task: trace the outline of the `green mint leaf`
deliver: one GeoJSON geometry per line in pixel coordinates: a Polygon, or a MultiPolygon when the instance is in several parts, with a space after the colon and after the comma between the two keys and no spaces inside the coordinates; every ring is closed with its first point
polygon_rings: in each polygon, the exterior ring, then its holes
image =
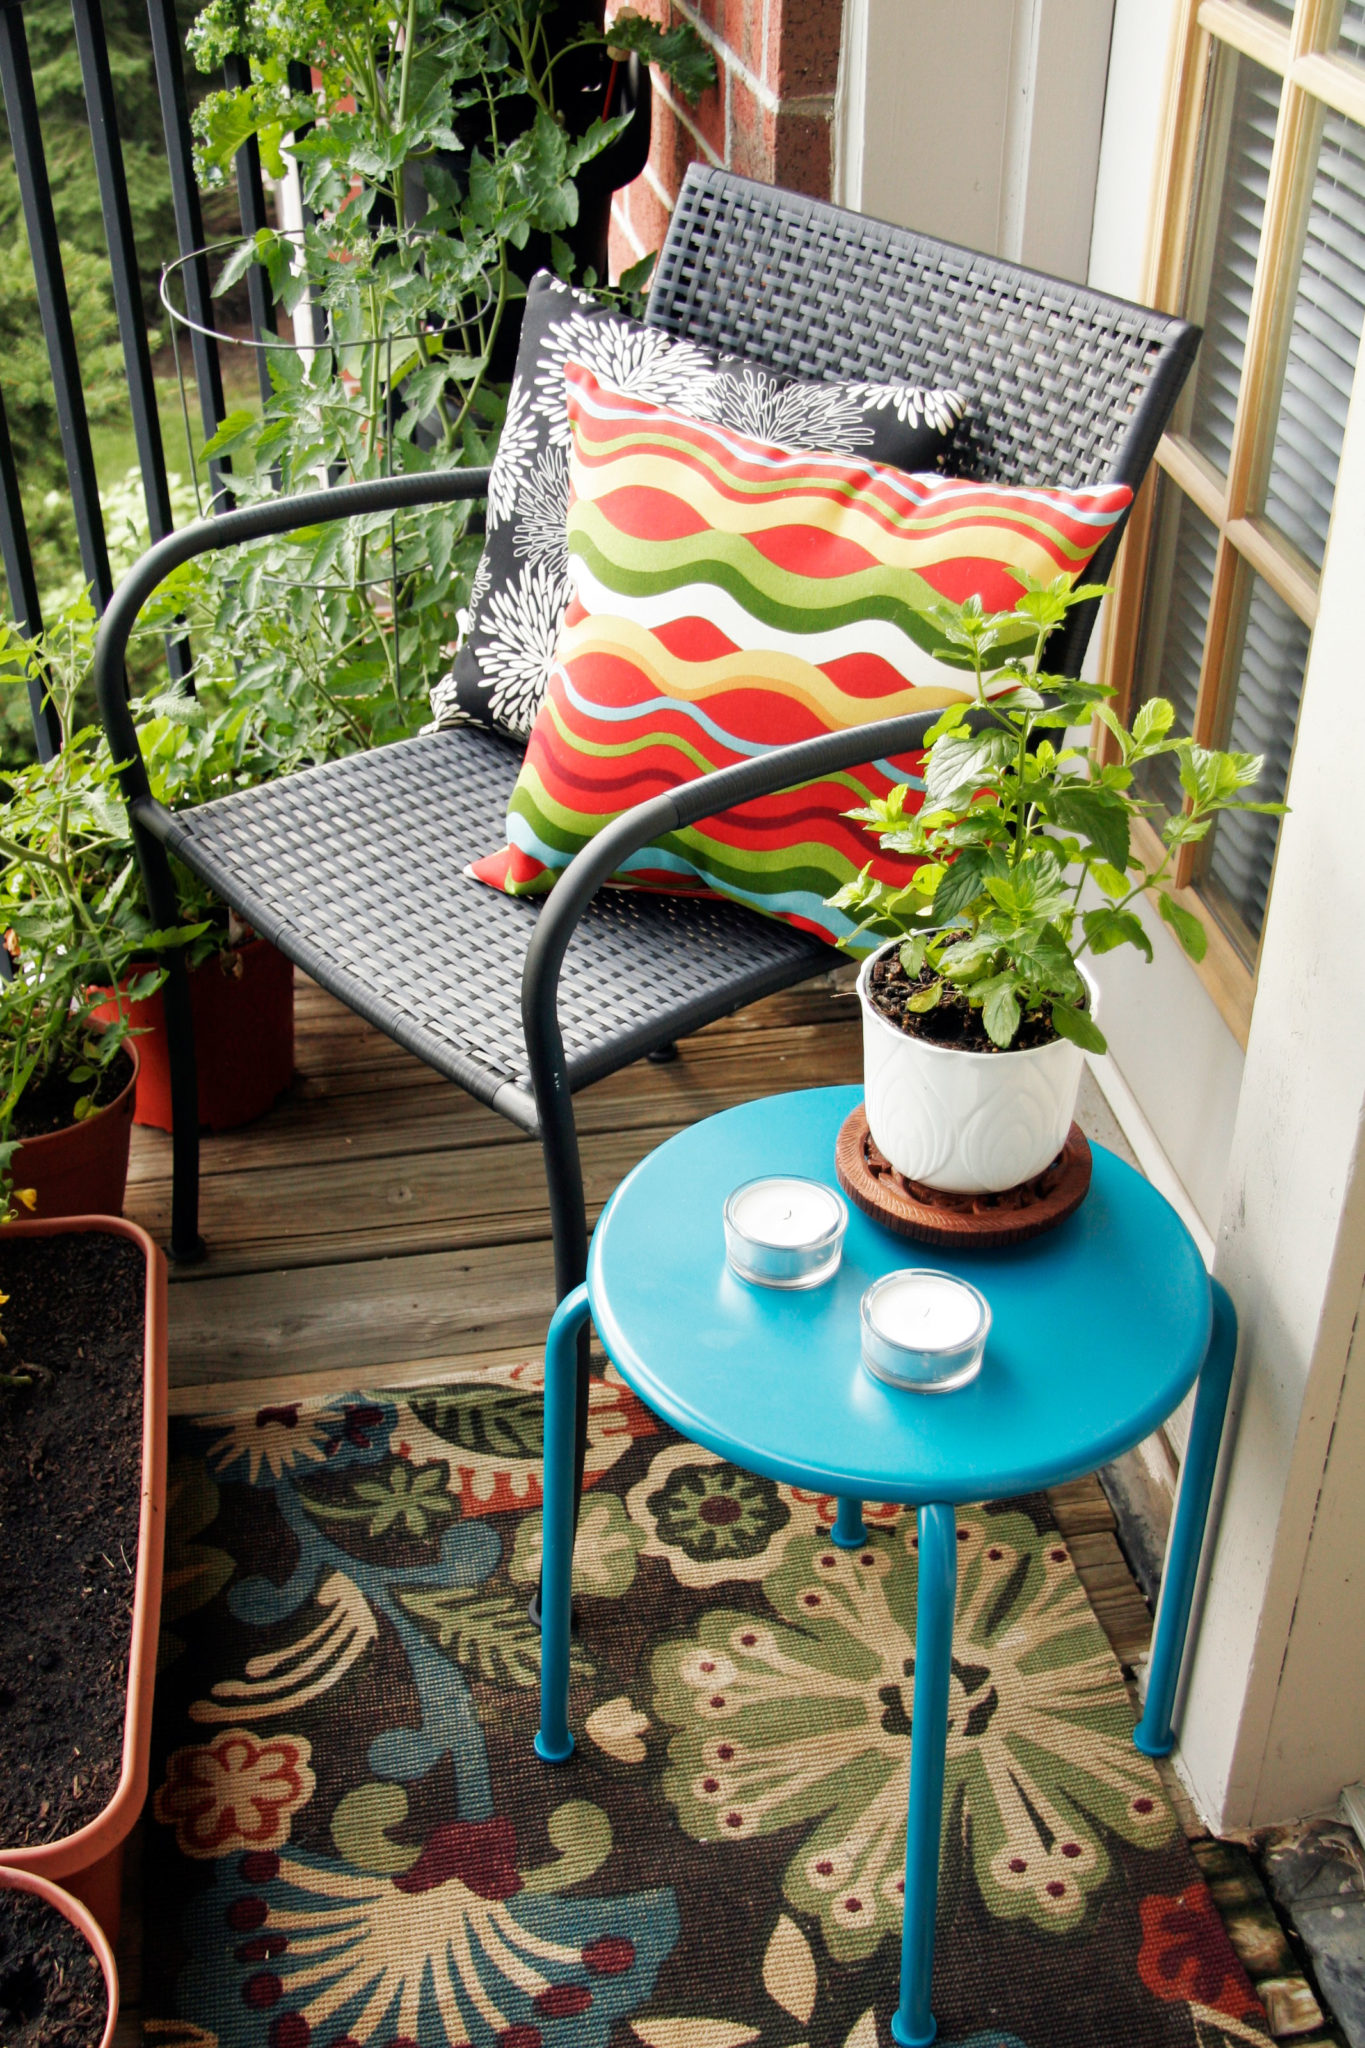
{"type": "Polygon", "coordinates": [[[1107,1051],[1107,1042],[1098,1027],[1088,1013],[1065,1003],[1053,1003],[1050,1014],[1051,1022],[1058,1035],[1076,1044],[1086,1051],[1101,1055],[1107,1051]]]}
{"type": "Polygon", "coordinates": [[[1204,958],[1207,950],[1207,934],[1200,920],[1189,911],[1177,903],[1169,893],[1162,891],[1158,899],[1161,916],[1172,930],[1189,957],[1197,963],[1204,958]]]}

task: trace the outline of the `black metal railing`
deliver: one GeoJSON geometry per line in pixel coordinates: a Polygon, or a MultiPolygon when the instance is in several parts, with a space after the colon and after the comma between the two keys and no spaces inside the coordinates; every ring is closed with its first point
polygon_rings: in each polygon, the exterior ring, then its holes
{"type": "MultiPolygon", "coordinates": [[[[82,571],[98,611],[103,612],[112,593],[112,580],[84,387],[62,259],[22,0],[0,0],[0,83],[39,305],[82,571]]],[[[171,532],[174,520],[143,301],[142,260],[158,264],[170,252],[137,252],[101,0],[70,0],[144,502],[153,542],[171,532]]],[[[201,199],[194,172],[189,93],[175,0],[148,0],[147,63],[156,80],[202,430],[209,439],[224,418],[223,383],[214,323],[201,199]]],[[[14,622],[31,638],[43,631],[40,594],[19,480],[26,452],[12,445],[3,399],[5,365],[0,361],[0,550],[14,622]]],[[[267,224],[266,200],[255,141],[241,149],[236,160],[238,206],[247,233],[267,224]]],[[[250,311],[257,341],[275,332],[275,315],[264,270],[254,265],[248,276],[250,311]]],[[[29,688],[38,756],[49,759],[61,736],[39,680],[29,688]]],[[[220,458],[208,464],[214,510],[231,508],[230,463],[220,458]]],[[[166,644],[172,677],[193,687],[188,643],[176,638],[166,644]]],[[[235,88],[248,82],[246,59],[233,58],[224,81],[235,88]]],[[[266,376],[264,351],[258,351],[262,379],[266,376]]]]}

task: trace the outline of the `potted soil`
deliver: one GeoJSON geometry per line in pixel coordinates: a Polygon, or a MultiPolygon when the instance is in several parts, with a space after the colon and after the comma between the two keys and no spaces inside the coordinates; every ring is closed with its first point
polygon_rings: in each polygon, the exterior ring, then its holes
{"type": "Polygon", "coordinates": [[[162,1255],[142,1229],[112,1216],[9,1221],[0,1233],[0,1638],[0,1865],[60,1883],[87,1905],[111,1940],[117,1933],[123,1845],[146,1799],[160,1597],[166,1474],[166,1268],[162,1255]]]}
{"type": "Polygon", "coordinates": [[[932,618],[975,678],[975,698],[948,706],[926,736],[923,803],[912,811],[905,785],[853,813],[889,852],[908,862],[905,882],[878,881],[867,869],[830,900],[853,914],[857,931],[842,943],[861,952],[883,937],[860,971],[858,986],[864,1021],[865,1110],[872,1140],[899,1173],[930,1188],[960,1193],[1002,1192],[1039,1174],[1061,1150],[1072,1120],[1085,1054],[1107,1050],[1096,1019],[1096,989],[1082,958],[1130,943],[1152,958],[1151,942],[1134,906],[1148,892],[1187,953],[1202,958],[1206,932],[1172,894],[1173,867],[1180,849],[1203,838],[1223,810],[1281,811],[1246,797],[1262,771],[1262,757],[1206,749],[1172,734],[1173,706],[1149,699],[1126,729],[1098,685],[1043,674],[1040,664],[1047,639],[1071,607],[1103,593],[1058,584],[1025,591],[1009,613],[985,614],[978,600],[933,607],[932,618]],[[1143,765],[1162,755],[1174,756],[1186,806],[1159,826],[1164,856],[1151,870],[1132,850],[1132,820],[1161,811],[1135,780],[1143,765]],[[1098,745],[1068,745],[1066,731],[1094,721],[1111,739],[1107,760],[1098,745]]]}
{"type": "Polygon", "coordinates": [[[118,2015],[118,1981],[113,1953],[104,1932],[83,1905],[46,1879],[0,1866],[0,2038],[8,2048],[111,2048],[118,2015]]]}

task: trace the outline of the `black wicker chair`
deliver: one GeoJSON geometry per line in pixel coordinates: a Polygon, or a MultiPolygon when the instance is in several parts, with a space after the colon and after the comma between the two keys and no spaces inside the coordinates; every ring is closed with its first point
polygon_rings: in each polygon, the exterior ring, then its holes
{"type": "MultiPolygon", "coordinates": [[[[520,753],[495,737],[465,728],[418,737],[173,815],[152,798],[123,694],[124,654],[136,614],[166,573],[194,554],[355,513],[483,495],[488,473],[467,471],[325,490],[193,524],[154,547],[121,584],[103,622],[95,666],[101,712],[121,774],[153,918],[164,927],[176,917],[169,850],[312,977],[400,1044],[543,1142],[560,1294],[584,1277],[587,1235],[571,1092],[767,994],[805,978],[838,957],[815,939],[736,907],[597,890],[627,851],[747,797],[917,745],[928,718],[901,719],[799,745],[712,775],[628,814],[583,852],[543,908],[500,896],[463,876],[466,862],[498,845],[520,753]]],[[[1194,354],[1199,330],[1165,316],[721,171],[693,167],[681,193],[649,301],[651,324],[809,376],[952,383],[969,391],[974,407],[952,465],[960,473],[1009,482],[1080,485],[1141,480],[1194,354]]],[[[175,1115],[172,1255],[196,1257],[198,1146],[192,1036],[184,974],[174,957],[166,993],[175,1115]]],[[[1078,608],[1053,666],[1075,674],[1094,619],[1078,608]]],[[[1093,565],[1104,576],[1118,536],[1093,565]]]]}

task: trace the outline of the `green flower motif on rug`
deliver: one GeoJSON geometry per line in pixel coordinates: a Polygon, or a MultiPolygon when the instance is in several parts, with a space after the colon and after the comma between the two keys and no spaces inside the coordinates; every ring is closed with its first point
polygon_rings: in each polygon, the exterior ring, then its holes
{"type": "Polygon", "coordinates": [[[647,1500],[662,1544],[681,1548],[691,1560],[703,1563],[750,1559],[767,1550],[772,1539],[791,1521],[791,1513],[774,1481],[720,1463],[707,1467],[695,1463],[679,1465],[647,1500]]]}
{"type": "MultiPolygon", "coordinates": [[[[643,1536],[628,1518],[618,1496],[599,1492],[587,1495],[581,1504],[575,1540],[573,1565],[575,1592],[609,1598],[620,1598],[634,1582],[643,1536]]],[[[509,1569],[511,1578],[520,1585],[539,1584],[543,1543],[542,1515],[538,1512],[523,1518],[517,1528],[509,1569]]]]}
{"type": "Polygon", "coordinates": [[[817,1532],[821,1525],[817,1498],[742,1471],[707,1450],[685,1442],[675,1442],[654,1457],[644,1478],[629,1490],[626,1503],[631,1519],[644,1537],[642,1555],[664,1559],[680,1585],[699,1590],[732,1580],[763,1581],[780,1563],[790,1542],[800,1534],[817,1532]]]}
{"type": "MultiPolygon", "coordinates": [[[[900,1926],[915,1649],[916,1569],[913,1517],[860,1551],[839,1551],[821,1531],[794,1539],[763,1589],[779,1621],[719,1608],[705,1614],[691,1636],[662,1645],[653,1662],[656,1716],[675,1729],[664,1786],[686,1831],[699,1840],[738,1842],[804,1823],[812,1825],[783,1875],[790,1904],[819,1918],[831,1953],[841,1962],[863,1959],[900,1926]]],[[[959,1519],[959,1589],[945,1794],[945,1832],[967,1840],[978,1886],[991,1912],[1064,1932],[1075,1928],[1109,1872],[1107,1831],[1143,1848],[1160,1845],[1174,1826],[1152,1766],[1131,1748],[1131,1713],[1122,1682],[1064,1548],[1023,1514],[963,1509],[959,1519]]]]}

